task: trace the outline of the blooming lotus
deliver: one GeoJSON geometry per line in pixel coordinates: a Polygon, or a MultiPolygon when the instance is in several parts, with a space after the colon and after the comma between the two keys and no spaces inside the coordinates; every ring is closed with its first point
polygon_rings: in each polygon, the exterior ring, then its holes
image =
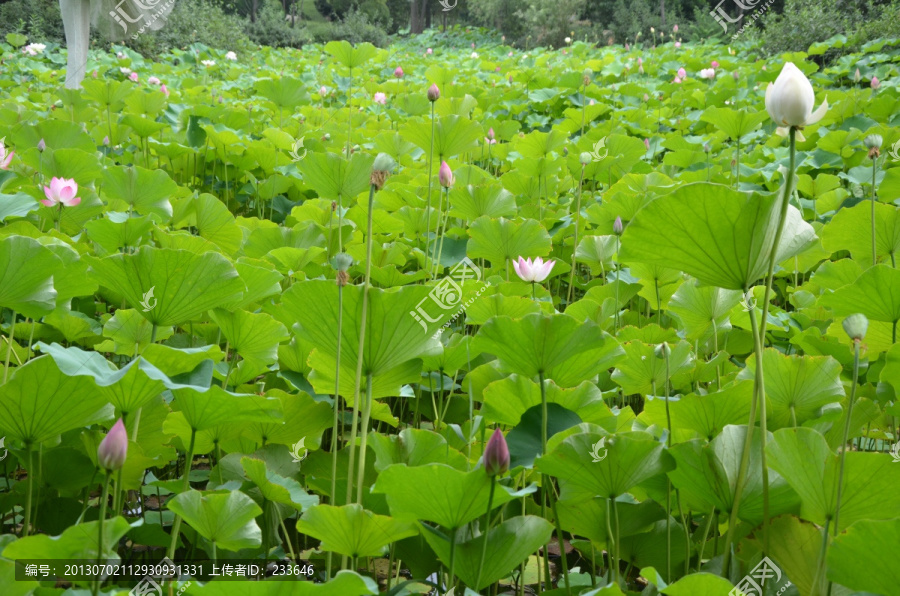
{"type": "MultiPolygon", "coordinates": [[[[803,73],[793,63],[787,62],[774,83],[770,83],[766,89],[765,104],[768,113],[778,126],[777,133],[782,136],[786,135],[789,128],[799,128],[816,123],[824,116],[828,109],[827,98],[814,113],[815,96],[811,83],[803,73]]],[[[803,141],[802,133],[798,138],[803,141]]]]}
{"type": "Polygon", "coordinates": [[[715,69],[710,68],[708,69],[702,69],[699,74],[700,78],[705,79],[715,79],[715,69]]]}
{"type": "Polygon", "coordinates": [[[479,56],[477,52],[472,52],[472,55],[471,53],[470,58],[475,59],[477,59],[479,56]]]}
{"type": "Polygon", "coordinates": [[[373,101],[378,104],[385,105],[386,101],[386,95],[382,92],[376,92],[373,97],[373,101]]]}
{"type": "Polygon", "coordinates": [[[432,48],[427,48],[426,53],[426,54],[431,55],[433,52],[432,48]]]}
{"type": "Polygon", "coordinates": [[[66,179],[53,177],[49,186],[45,186],[44,191],[46,199],[40,201],[44,206],[52,207],[56,205],[75,206],[81,202],[80,198],[76,196],[78,190],[78,186],[74,179],[66,179]]]}
{"type": "Polygon", "coordinates": [[[31,56],[35,56],[39,54],[44,52],[46,45],[39,43],[34,43],[26,45],[23,49],[23,53],[26,53],[31,56]]]}
{"type": "Polygon", "coordinates": [[[516,273],[523,281],[537,283],[544,281],[549,275],[555,264],[554,260],[545,261],[540,257],[536,257],[533,262],[532,259],[524,259],[520,256],[513,264],[516,273]]]}
{"type": "Polygon", "coordinates": [[[0,169],[4,170],[8,169],[13,157],[15,153],[14,151],[8,151],[5,145],[4,139],[0,139],[0,169]]]}
{"type": "Polygon", "coordinates": [[[237,60],[237,56],[235,52],[234,51],[230,51],[226,53],[225,58],[228,60],[235,61],[237,60]]]}
{"type": "Polygon", "coordinates": [[[674,44],[674,46],[677,50],[678,49],[681,47],[681,43],[680,41],[676,41],[674,44]]]}
{"type": "Polygon", "coordinates": [[[216,65],[215,61],[211,60],[203,60],[202,59],[201,64],[207,67],[211,67],[216,65]]]}
{"type": "Polygon", "coordinates": [[[155,85],[160,85],[161,83],[160,79],[154,76],[152,76],[148,78],[148,84],[155,85]]]}
{"type": "Polygon", "coordinates": [[[129,75],[129,79],[134,82],[138,82],[139,81],[139,77],[138,73],[134,72],[133,72],[129,75]]]}

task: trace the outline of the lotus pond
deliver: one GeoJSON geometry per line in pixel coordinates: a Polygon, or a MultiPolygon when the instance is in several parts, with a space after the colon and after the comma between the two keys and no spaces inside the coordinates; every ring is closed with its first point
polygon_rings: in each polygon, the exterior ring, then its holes
{"type": "Polygon", "coordinates": [[[0,594],[254,595],[551,594],[674,596],[900,594],[900,443],[898,439],[900,252],[900,39],[884,40],[825,61],[841,40],[771,59],[749,45],[640,44],[600,48],[578,41],[562,49],[515,50],[483,35],[458,30],[397,42],[386,50],[343,42],[241,55],[197,45],[150,61],[123,47],[92,53],[82,89],[64,90],[65,49],[12,35],[1,45],[0,154],[0,594]]]}

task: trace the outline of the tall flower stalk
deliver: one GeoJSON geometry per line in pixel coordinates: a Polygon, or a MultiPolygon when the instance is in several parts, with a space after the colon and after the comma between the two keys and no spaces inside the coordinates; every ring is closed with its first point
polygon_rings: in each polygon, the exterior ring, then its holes
{"type": "Polygon", "coordinates": [[[432,84],[427,91],[426,95],[431,105],[431,130],[430,145],[428,163],[428,185],[426,209],[425,220],[425,251],[426,267],[429,253],[430,239],[429,237],[430,229],[431,197],[432,181],[432,177],[434,158],[434,142],[435,120],[435,102],[440,98],[440,91],[436,84],[432,84]]]}
{"type": "MultiPolygon", "coordinates": [[[[797,138],[804,140],[801,131],[804,127],[819,121],[826,114],[828,105],[826,100],[814,113],[815,97],[810,81],[793,63],[786,63],[776,81],[767,88],[765,102],[768,113],[778,126],[777,134],[789,137],[790,155],[784,190],[781,196],[775,236],[770,251],[765,289],[762,304],[761,321],[757,322],[755,309],[750,310],[756,365],[753,394],[747,431],[735,486],[735,491],[726,540],[722,571],[724,577],[728,576],[731,559],[731,551],[742,494],[745,487],[751,446],[757,412],[759,410],[761,438],[761,466],[763,497],[763,518],[762,533],[763,553],[769,553],[769,512],[768,473],[766,459],[767,421],[765,395],[763,352],[768,313],[778,249],[782,236],[795,176],[797,138]]],[[[745,292],[751,288],[745,287],[745,292]]]]}
{"type": "Polygon", "coordinates": [[[884,139],[880,135],[874,134],[866,137],[864,141],[865,146],[869,149],[868,156],[872,162],[872,186],[871,209],[871,253],[873,267],[876,263],[877,256],[876,245],[875,207],[877,200],[876,184],[877,166],[877,161],[880,154],[880,149],[884,139]]]}

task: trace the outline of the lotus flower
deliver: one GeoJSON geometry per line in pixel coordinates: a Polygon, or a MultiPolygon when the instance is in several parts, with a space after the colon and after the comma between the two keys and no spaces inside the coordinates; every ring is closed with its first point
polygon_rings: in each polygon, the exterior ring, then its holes
{"type": "Polygon", "coordinates": [[[613,231],[615,235],[620,235],[623,233],[624,227],[621,216],[617,216],[614,222],[613,227],[613,231]]]}
{"type": "Polygon", "coordinates": [[[327,89],[324,85],[320,87],[318,91],[319,95],[323,97],[327,95],[327,89]]]}
{"type": "Polygon", "coordinates": [[[436,84],[432,84],[427,91],[427,97],[429,101],[434,102],[440,97],[440,91],[436,84]]]}
{"type": "Polygon", "coordinates": [[[510,454],[507,443],[500,429],[495,429],[486,446],[483,456],[483,461],[485,472],[490,476],[502,475],[509,469],[510,461],[510,454]]]}
{"type": "Polygon", "coordinates": [[[472,52],[470,56],[470,58],[475,59],[477,59],[479,56],[477,52],[472,52]]]}
{"type": "Polygon", "coordinates": [[[120,72],[123,74],[128,75],[133,72],[132,71],[130,68],[126,67],[120,67],[120,72]]]}
{"type": "Polygon", "coordinates": [[[152,76],[148,78],[148,84],[155,85],[160,85],[161,83],[160,79],[154,76],[152,76]]]}
{"type": "Polygon", "coordinates": [[[211,60],[203,60],[202,59],[201,64],[207,67],[211,67],[216,65],[215,61],[211,60]]]}
{"type": "Polygon", "coordinates": [[[129,75],[129,79],[134,82],[139,82],[139,77],[138,73],[134,72],[133,72],[129,75]]]}
{"type": "Polygon", "coordinates": [[[524,259],[520,256],[513,264],[516,273],[523,281],[537,283],[544,281],[548,277],[555,264],[555,260],[550,260],[545,263],[541,257],[536,257],[533,262],[532,259],[524,259]]]}
{"type": "Polygon", "coordinates": [[[650,149],[650,142],[648,138],[644,138],[644,143],[647,151],[648,150],[650,149]]]}
{"type": "Polygon", "coordinates": [[[44,152],[46,149],[46,145],[45,141],[42,137],[37,145],[37,149],[41,152],[44,152]]]}
{"type": "Polygon", "coordinates": [[[385,105],[386,101],[386,95],[382,92],[376,92],[373,97],[373,101],[378,104],[385,105]]]}
{"type": "Polygon", "coordinates": [[[105,146],[109,146],[110,144],[110,140],[108,135],[104,137],[103,141],[103,145],[105,146]]]}
{"type": "Polygon", "coordinates": [[[398,66],[393,73],[394,77],[398,78],[398,79],[403,77],[404,76],[404,72],[402,68],[403,67],[398,66]]]}
{"type": "Polygon", "coordinates": [[[711,66],[713,69],[717,69],[719,68],[719,64],[716,60],[712,60],[714,61],[711,61],[711,66]]]}
{"type": "Polygon", "coordinates": [[[881,83],[880,83],[879,79],[875,76],[873,76],[871,80],[870,85],[873,90],[877,90],[880,86],[881,83]]]}
{"type": "Polygon", "coordinates": [[[235,61],[237,60],[237,56],[235,52],[234,51],[230,51],[226,53],[225,58],[228,60],[235,61]]]}
{"type": "Polygon", "coordinates": [[[677,73],[677,77],[683,80],[687,77],[686,71],[684,67],[678,69],[677,73]]]}
{"type": "Polygon", "coordinates": [[[859,68],[855,69],[855,73],[853,78],[854,82],[858,83],[861,79],[861,74],[859,70],[859,68]]]}
{"type": "Polygon", "coordinates": [[[23,53],[26,53],[31,56],[35,56],[39,54],[44,52],[46,45],[39,43],[33,43],[29,44],[23,48],[23,53]]]}
{"type": "MultiPolygon", "coordinates": [[[[818,122],[828,110],[827,98],[814,113],[815,96],[811,83],[803,73],[793,63],[787,62],[774,83],[768,85],[765,98],[765,106],[770,116],[778,126],[777,133],[783,136],[787,134],[788,129],[792,127],[801,128],[818,122]]],[[[803,141],[802,133],[798,138],[803,141]]]]}
{"type": "Polygon", "coordinates": [[[4,139],[0,139],[0,169],[4,170],[8,169],[13,157],[15,153],[14,151],[7,151],[5,146],[4,139]]]}
{"type": "Polygon", "coordinates": [[[169,92],[165,84],[164,84],[160,86],[160,91],[164,93],[167,98],[169,96],[169,92]]]}
{"type": "Polygon", "coordinates": [[[434,53],[433,52],[432,48],[427,48],[426,53],[426,54],[430,55],[434,53]]]}
{"type": "Polygon", "coordinates": [[[737,71],[733,71],[733,77],[735,81],[738,81],[740,77],[739,73],[737,71]]]}
{"type": "Polygon", "coordinates": [[[127,432],[124,423],[120,417],[98,446],[97,457],[99,465],[104,469],[108,471],[115,471],[122,468],[127,458],[128,444],[127,432]]]}
{"type": "Polygon", "coordinates": [[[454,180],[452,171],[446,161],[442,161],[441,165],[439,169],[439,181],[442,187],[447,188],[453,185],[454,180]]]}
{"type": "Polygon", "coordinates": [[[676,76],[674,80],[673,79],[673,83],[678,84],[679,84],[683,81],[682,80],[681,78],[676,76]]]}
{"type": "Polygon", "coordinates": [[[59,204],[67,206],[75,206],[79,204],[81,199],[76,196],[78,190],[78,186],[74,179],[66,179],[53,177],[49,186],[44,187],[46,199],[40,201],[44,206],[52,207],[59,204]]]}
{"type": "Polygon", "coordinates": [[[705,79],[715,79],[715,69],[710,68],[708,69],[702,69],[699,74],[700,78],[705,79]]]}
{"type": "Polygon", "coordinates": [[[673,32],[676,32],[677,34],[679,27],[678,29],[678,25],[677,24],[673,26],[673,32]]]}
{"type": "Polygon", "coordinates": [[[567,44],[571,44],[572,40],[570,37],[565,37],[564,42],[567,44]]]}
{"type": "Polygon", "coordinates": [[[674,46],[677,50],[678,49],[681,47],[681,43],[680,41],[676,41],[674,44],[674,46]]]}

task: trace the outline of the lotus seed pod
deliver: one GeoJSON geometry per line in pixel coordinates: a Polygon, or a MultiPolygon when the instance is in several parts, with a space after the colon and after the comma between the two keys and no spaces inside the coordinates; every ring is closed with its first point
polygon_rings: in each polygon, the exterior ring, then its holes
{"type": "Polygon", "coordinates": [[[857,312],[845,318],[842,324],[845,331],[852,340],[857,341],[861,341],[866,335],[868,324],[868,320],[866,316],[857,312]]]}
{"type": "Polygon", "coordinates": [[[875,148],[880,149],[883,143],[883,136],[876,134],[872,134],[865,137],[864,142],[865,146],[870,149],[875,148]]]}
{"type": "Polygon", "coordinates": [[[582,165],[586,165],[590,163],[592,159],[591,153],[587,152],[582,152],[581,154],[580,152],[579,160],[582,165]]]}
{"type": "Polygon", "coordinates": [[[378,154],[373,164],[373,171],[378,171],[389,172],[393,171],[395,164],[394,159],[389,155],[383,152],[378,154]]]}
{"type": "Polygon", "coordinates": [[[352,264],[352,257],[348,254],[343,252],[337,254],[332,258],[331,263],[334,269],[338,271],[346,272],[352,264]]]}

